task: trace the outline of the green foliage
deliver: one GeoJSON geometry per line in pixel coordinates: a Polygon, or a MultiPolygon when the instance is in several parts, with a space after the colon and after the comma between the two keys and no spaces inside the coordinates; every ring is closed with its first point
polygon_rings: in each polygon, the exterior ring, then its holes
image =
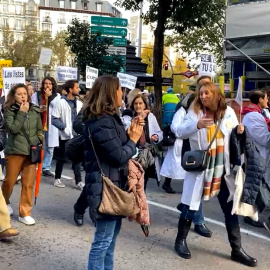
{"type": "Polygon", "coordinates": [[[100,33],[90,35],[90,24],[85,22],[80,22],[76,19],[74,19],[71,24],[68,28],[67,32],[67,36],[65,40],[66,44],[75,55],[75,60],[77,64],[79,70],[83,76],[84,79],[86,66],[91,66],[95,68],[99,69],[99,75],[108,74],[116,74],[124,65],[123,61],[118,55],[114,55],[110,57],[106,50],[107,50],[110,45],[112,45],[112,41],[110,38],[102,37],[100,33]]]}

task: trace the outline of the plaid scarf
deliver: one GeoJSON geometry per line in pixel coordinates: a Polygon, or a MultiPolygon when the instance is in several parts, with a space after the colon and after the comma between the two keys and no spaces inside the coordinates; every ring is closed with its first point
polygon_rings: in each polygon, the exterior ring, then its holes
{"type": "MultiPolygon", "coordinates": [[[[213,197],[218,195],[219,191],[220,191],[221,179],[224,172],[224,136],[220,129],[219,128],[218,134],[217,132],[216,138],[212,144],[210,149],[209,152],[210,158],[209,156],[208,163],[206,171],[205,169],[204,184],[204,194],[203,196],[204,200],[208,200],[213,197]]],[[[216,125],[212,125],[211,127],[207,129],[207,140],[209,144],[214,135],[216,129],[216,125]]]]}

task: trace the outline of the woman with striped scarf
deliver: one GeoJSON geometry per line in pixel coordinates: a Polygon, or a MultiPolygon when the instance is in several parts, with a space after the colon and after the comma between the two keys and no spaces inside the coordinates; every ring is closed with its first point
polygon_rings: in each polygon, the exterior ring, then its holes
{"type": "Polygon", "coordinates": [[[179,256],[186,259],[191,259],[191,254],[187,246],[186,240],[192,221],[193,216],[199,208],[201,199],[208,200],[213,197],[217,196],[220,205],[225,217],[225,222],[229,240],[232,249],[231,254],[231,259],[249,266],[257,266],[257,260],[246,254],[241,245],[241,240],[239,220],[237,215],[231,215],[233,204],[233,197],[235,189],[235,178],[230,170],[230,152],[229,145],[232,129],[237,126],[237,132],[241,135],[244,131],[244,126],[238,123],[237,118],[233,109],[227,106],[225,98],[215,84],[207,82],[200,85],[196,92],[196,96],[193,105],[184,119],[182,131],[180,138],[185,139],[189,138],[191,151],[200,150],[206,150],[211,140],[214,136],[216,128],[218,129],[215,139],[210,148],[207,168],[201,172],[187,172],[184,183],[183,191],[181,200],[182,204],[182,210],[178,225],[178,232],[175,243],[175,249],[179,256]]]}

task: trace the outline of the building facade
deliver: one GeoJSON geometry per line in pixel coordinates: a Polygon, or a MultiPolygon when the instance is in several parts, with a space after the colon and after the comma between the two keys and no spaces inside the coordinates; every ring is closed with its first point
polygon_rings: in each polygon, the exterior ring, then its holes
{"type": "Polygon", "coordinates": [[[4,0],[0,0],[0,47],[3,43],[3,34],[2,29],[7,28],[14,33],[14,37],[15,41],[18,40],[22,40],[23,34],[27,28],[39,30],[39,20],[38,5],[35,1],[31,0],[27,1],[4,0]]]}
{"type": "Polygon", "coordinates": [[[56,33],[67,29],[67,26],[71,23],[73,19],[79,19],[80,21],[91,22],[91,16],[95,15],[115,17],[123,17],[120,11],[107,1],[84,0],[80,1],[68,0],[40,0],[39,12],[40,18],[40,31],[50,31],[53,37],[56,33]]]}

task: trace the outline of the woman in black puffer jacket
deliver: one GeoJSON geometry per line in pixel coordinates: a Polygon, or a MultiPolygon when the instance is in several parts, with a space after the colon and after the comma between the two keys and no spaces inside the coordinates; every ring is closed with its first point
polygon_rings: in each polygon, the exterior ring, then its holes
{"type": "Polygon", "coordinates": [[[98,212],[98,208],[102,198],[102,182],[101,175],[89,137],[89,131],[90,131],[96,152],[101,164],[102,169],[105,175],[118,187],[125,189],[127,185],[127,167],[128,161],[136,152],[136,144],[142,134],[143,122],[139,118],[134,121],[128,131],[128,137],[118,113],[118,109],[122,103],[122,92],[120,83],[118,78],[110,76],[101,76],[96,80],[89,97],[84,106],[83,113],[85,124],[85,129],[84,133],[85,141],[84,145],[85,153],[86,181],[86,188],[85,190],[89,207],[91,220],[96,223],[96,232],[89,256],[88,270],[105,269],[113,269],[114,255],[114,250],[116,238],[120,231],[122,218],[121,216],[112,216],[104,215],[98,212]]]}

